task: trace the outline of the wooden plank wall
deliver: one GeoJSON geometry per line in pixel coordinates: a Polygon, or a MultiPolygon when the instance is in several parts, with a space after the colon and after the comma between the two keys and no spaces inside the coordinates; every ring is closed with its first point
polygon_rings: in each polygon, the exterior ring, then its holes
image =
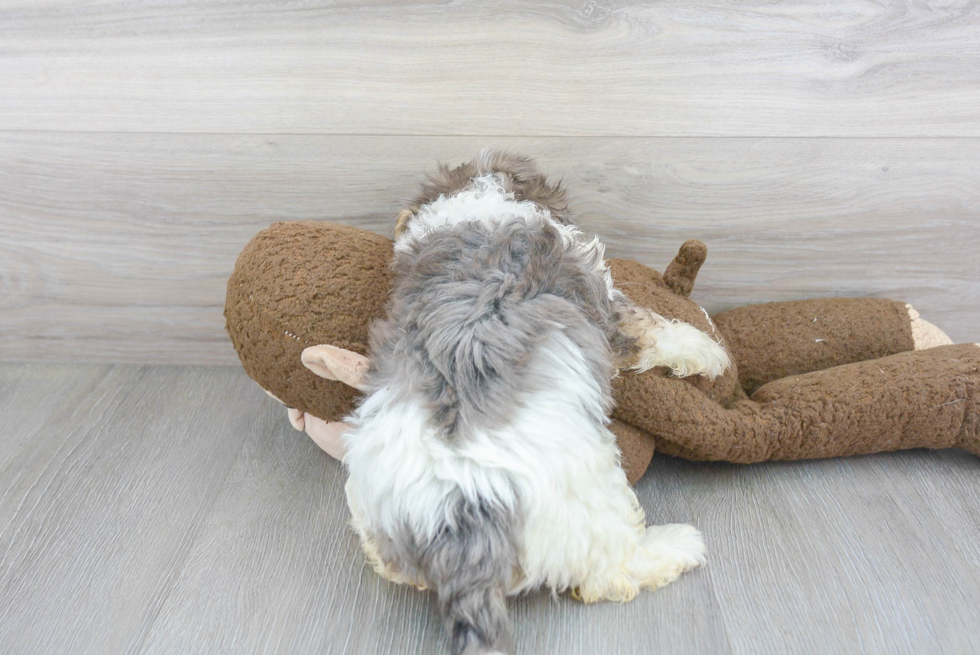
{"type": "Polygon", "coordinates": [[[604,236],[612,253],[662,268],[685,238],[707,241],[711,253],[694,294],[711,311],[749,302],[830,295],[906,298],[958,341],[980,340],[980,50],[980,3],[899,3],[862,0],[710,3],[682,0],[650,2],[302,2],[296,1],[90,2],[8,0],[0,3],[0,359],[236,364],[221,315],[225,282],[238,252],[255,232],[274,221],[311,218],[356,224],[385,234],[400,200],[437,160],[462,161],[486,146],[507,147],[538,157],[544,169],[565,182],[582,224],[604,236]]]}

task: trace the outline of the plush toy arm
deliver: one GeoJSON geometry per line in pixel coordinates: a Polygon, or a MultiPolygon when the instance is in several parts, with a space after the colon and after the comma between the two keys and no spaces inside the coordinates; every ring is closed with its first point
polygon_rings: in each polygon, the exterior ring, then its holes
{"type": "MultiPolygon", "coordinates": [[[[342,460],[345,453],[344,436],[351,428],[349,424],[342,422],[328,422],[313,415],[296,408],[287,406],[287,417],[292,427],[299,431],[305,431],[324,452],[338,460],[342,460]]],[[[286,404],[269,391],[264,390],[267,394],[279,403],[286,404]]]]}
{"type": "MultiPolygon", "coordinates": [[[[742,387],[749,395],[766,383],[785,377],[881,357],[916,349],[913,327],[923,328],[916,311],[904,302],[866,298],[837,298],[772,303],[744,306],[712,317],[717,328],[723,334],[736,362],[742,387]]],[[[943,335],[932,345],[949,344],[948,338],[943,335]]]]}
{"type": "Polygon", "coordinates": [[[306,414],[305,419],[305,431],[321,449],[331,456],[339,460],[343,459],[345,452],[344,435],[353,428],[348,424],[343,422],[327,422],[317,417],[306,414]]]}
{"type": "Polygon", "coordinates": [[[963,448],[980,455],[980,345],[968,344],[912,351],[778,380],[759,389],[750,400],[739,401],[727,410],[693,386],[680,381],[648,374],[625,374],[615,381],[618,396],[631,401],[616,408],[616,417],[655,434],[658,451],[695,460],[728,461],[738,463],[832,457],[915,448],[963,448]]]}

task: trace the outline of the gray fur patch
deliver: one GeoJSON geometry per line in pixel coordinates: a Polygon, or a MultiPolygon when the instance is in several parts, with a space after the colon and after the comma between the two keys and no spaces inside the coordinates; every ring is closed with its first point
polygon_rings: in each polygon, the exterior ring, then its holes
{"type": "Polygon", "coordinates": [[[461,499],[449,514],[449,520],[432,540],[418,548],[416,558],[430,587],[436,592],[440,609],[445,621],[453,655],[473,655],[490,652],[512,652],[512,629],[507,613],[505,595],[518,566],[516,537],[522,529],[516,517],[497,507],[484,503],[476,504],[461,499]]]}
{"type": "MultiPolygon", "coordinates": [[[[543,384],[528,365],[538,348],[554,331],[562,330],[580,349],[607,402],[606,411],[611,410],[610,379],[612,371],[611,348],[625,349],[625,341],[616,328],[619,315],[600,275],[596,273],[595,255],[582,255],[567,251],[557,229],[542,221],[513,218],[499,223],[463,222],[410,243],[410,252],[395,255],[396,282],[385,319],[373,326],[371,336],[372,368],[366,377],[371,391],[384,387],[423,402],[448,441],[477,428],[502,428],[511,420],[522,398],[543,384]]],[[[605,415],[594,417],[597,422],[605,422],[605,415]]]]}
{"type": "Polygon", "coordinates": [[[507,614],[505,596],[519,571],[518,551],[523,524],[519,514],[486,501],[470,502],[459,496],[451,504],[444,521],[432,539],[420,538],[407,522],[391,534],[372,533],[372,541],[378,546],[381,559],[389,569],[413,584],[427,587],[435,592],[454,654],[472,655],[491,651],[509,652],[512,645],[511,626],[507,614]]]}

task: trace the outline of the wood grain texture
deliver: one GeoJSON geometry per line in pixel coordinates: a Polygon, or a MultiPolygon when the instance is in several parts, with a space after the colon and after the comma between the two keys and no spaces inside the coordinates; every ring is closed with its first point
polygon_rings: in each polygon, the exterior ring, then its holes
{"type": "Polygon", "coordinates": [[[388,233],[400,199],[412,194],[416,181],[439,160],[459,163],[488,145],[511,148],[539,158],[543,170],[565,182],[582,226],[603,236],[611,256],[631,257],[662,270],[685,239],[697,237],[708,243],[710,254],[693,295],[711,311],[720,311],[743,303],[823,296],[878,296],[907,300],[959,342],[979,339],[976,323],[980,305],[980,139],[651,139],[352,137],[24,133],[0,132],[0,359],[236,364],[222,318],[225,283],[239,251],[255,233],[275,220],[326,219],[388,233]]]}
{"type": "Polygon", "coordinates": [[[5,422],[0,449],[4,459],[0,474],[0,651],[7,653],[119,653],[138,642],[146,626],[152,622],[191,546],[216,492],[240,448],[243,435],[267,431],[271,417],[244,390],[254,391],[253,385],[236,369],[69,367],[5,366],[0,367],[0,378],[17,388],[3,397],[0,414],[6,417],[31,407],[28,421],[5,422]],[[215,412],[207,401],[216,393],[222,398],[222,412],[215,412]]]}
{"type": "MultiPolygon", "coordinates": [[[[724,3],[570,0],[547,2],[300,1],[98,2],[8,0],[0,7],[0,360],[238,364],[221,318],[225,282],[239,251],[253,234],[275,220],[328,219],[386,233],[399,202],[436,160],[461,161],[485,146],[508,147],[538,157],[545,171],[564,180],[583,226],[604,236],[610,253],[663,268],[685,238],[704,239],[711,251],[694,296],[713,312],[748,302],[833,295],[905,298],[958,341],[980,341],[980,2],[896,3],[865,0],[724,3]]],[[[381,581],[365,565],[346,524],[342,469],[286,424],[284,413],[236,368],[0,365],[0,653],[432,653],[446,650],[431,596],[381,581]]],[[[980,602],[980,478],[977,458],[957,452],[913,452],[840,460],[742,467],[688,463],[658,456],[637,489],[652,522],[691,521],[706,532],[710,563],[667,588],[625,605],[589,606],[536,593],[510,602],[521,653],[955,653],[975,651],[980,602]]]]}
{"type": "MultiPolygon", "coordinates": [[[[977,458],[961,453],[916,452],[798,463],[776,463],[747,467],[719,465],[705,466],[659,457],[651,474],[665,484],[700,482],[690,508],[706,532],[711,558],[707,569],[733,650],[742,653],[836,652],[968,652],[976,646],[974,627],[980,619],[980,608],[970,600],[980,593],[979,569],[960,555],[957,541],[947,534],[907,476],[933,471],[928,481],[948,491],[958,490],[960,481],[937,473],[936,461],[948,456],[974,472],[965,494],[974,495],[979,485],[977,458]]],[[[956,513],[952,520],[956,530],[972,533],[980,528],[971,512],[956,513]]]]}
{"type": "MultiPolygon", "coordinates": [[[[0,364],[0,416],[11,417],[0,437],[0,651],[14,653],[394,654],[447,653],[432,595],[382,581],[365,564],[347,522],[343,469],[287,424],[284,412],[238,370],[222,367],[57,366],[0,364]]],[[[703,530],[709,549],[708,564],[655,593],[644,593],[631,603],[587,605],[538,593],[511,600],[519,652],[545,655],[679,653],[818,653],[972,653],[980,620],[980,459],[958,451],[911,451],[869,457],[746,466],[690,463],[658,455],[637,489],[650,523],[691,522],[703,530]]]]}
{"type": "Polygon", "coordinates": [[[256,0],[245,2],[50,2],[40,4],[19,0],[0,6],[0,124],[8,129],[39,130],[455,135],[754,136],[980,136],[980,5],[974,2],[900,3],[867,0],[722,3],[582,0],[431,3],[418,1],[323,2],[256,0]]]}
{"type": "MultiPolygon", "coordinates": [[[[349,514],[344,493],[345,476],[340,464],[323,453],[305,434],[293,430],[285,420],[285,410],[269,401],[270,415],[279,421],[272,431],[254,432],[245,443],[182,570],[140,652],[202,654],[275,653],[389,653],[418,652],[419,643],[439,643],[441,624],[427,595],[385,582],[363,563],[356,537],[348,526],[349,514]]],[[[253,388],[254,400],[264,393],[253,388]]]]}

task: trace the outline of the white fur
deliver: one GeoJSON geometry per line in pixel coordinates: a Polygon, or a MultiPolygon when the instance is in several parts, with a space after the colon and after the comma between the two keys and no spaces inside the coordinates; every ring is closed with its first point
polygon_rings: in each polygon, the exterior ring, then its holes
{"type": "Polygon", "coordinates": [[[597,236],[587,240],[577,226],[564,224],[555,220],[547,209],[531,201],[517,201],[513,193],[505,190],[500,180],[496,175],[488,173],[474,178],[467,188],[450,197],[442,196],[431,203],[420,208],[418,212],[407,224],[407,228],[398,237],[395,244],[395,252],[407,252],[409,243],[414,240],[420,240],[433,231],[447,228],[464,221],[478,221],[489,222],[512,218],[522,218],[530,222],[539,221],[549,224],[558,230],[567,249],[578,254],[594,254],[596,258],[595,272],[603,278],[611,298],[622,297],[622,293],[615,289],[612,277],[604,258],[604,245],[597,236]]]}
{"type": "Polygon", "coordinates": [[[624,321],[624,331],[637,339],[640,352],[637,360],[631,368],[641,372],[659,366],[669,367],[673,375],[680,377],[703,375],[713,379],[722,374],[732,365],[725,349],[710,336],[686,322],[667,319],[642,307],[635,307],[633,314],[624,321]]]}
{"type": "Polygon", "coordinates": [[[456,493],[471,499],[490,499],[525,516],[520,579],[515,579],[510,593],[543,586],[558,591],[574,588],[583,600],[630,600],[641,587],[660,587],[703,561],[704,546],[697,531],[689,525],[644,529],[644,515],[619,463],[619,454],[613,435],[604,428],[596,431],[594,417],[603,413],[601,391],[588,372],[582,353],[559,331],[530,363],[536,370],[550,372],[550,379],[529,398],[509,427],[479,435],[458,446],[450,446],[437,438],[423,409],[412,403],[390,403],[390,393],[386,388],[370,396],[353,417],[355,428],[347,437],[345,463],[350,471],[347,493],[357,531],[368,541],[372,533],[393,534],[407,522],[421,538],[432,537],[456,493]]]}
{"type": "Polygon", "coordinates": [[[513,193],[506,192],[496,175],[486,174],[473,179],[467,188],[452,196],[441,196],[431,203],[420,208],[418,212],[407,224],[407,228],[398,237],[395,244],[395,252],[406,252],[408,243],[413,240],[420,240],[433,231],[449,228],[458,223],[472,221],[491,222],[505,219],[522,218],[530,222],[541,221],[555,224],[548,210],[530,201],[516,201],[513,193]]]}

